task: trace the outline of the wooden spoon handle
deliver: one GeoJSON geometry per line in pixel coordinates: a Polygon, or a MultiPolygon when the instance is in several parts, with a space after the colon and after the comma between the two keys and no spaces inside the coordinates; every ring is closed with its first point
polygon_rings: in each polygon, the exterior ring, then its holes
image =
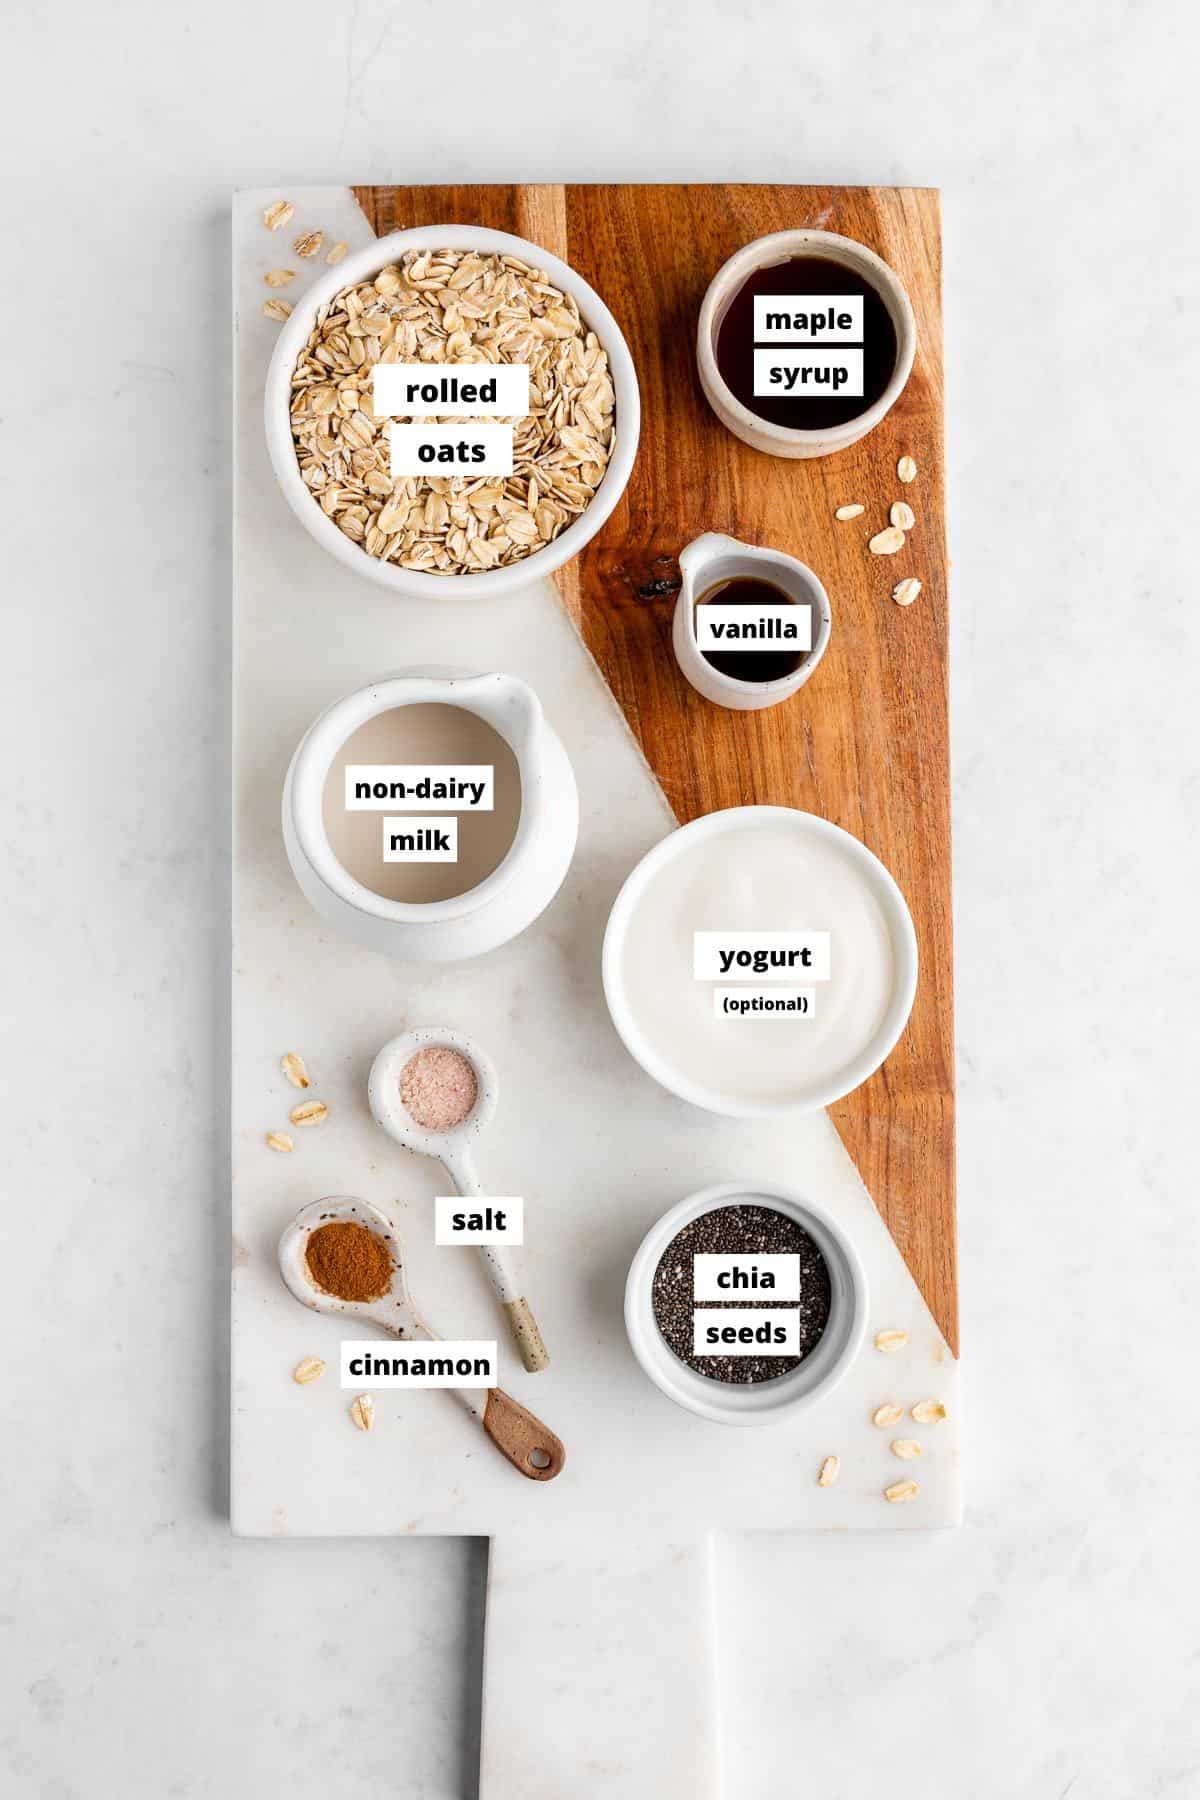
{"type": "Polygon", "coordinates": [[[521,1297],[504,1303],[504,1308],[514,1340],[518,1348],[524,1368],[529,1372],[539,1372],[549,1366],[550,1359],[535,1318],[527,1300],[521,1297]]]}
{"type": "Polygon", "coordinates": [[[494,1388],[488,1390],[482,1422],[485,1431],[501,1452],[519,1473],[530,1480],[549,1481],[561,1472],[565,1463],[565,1450],[561,1440],[527,1409],[502,1390],[494,1388]]]}

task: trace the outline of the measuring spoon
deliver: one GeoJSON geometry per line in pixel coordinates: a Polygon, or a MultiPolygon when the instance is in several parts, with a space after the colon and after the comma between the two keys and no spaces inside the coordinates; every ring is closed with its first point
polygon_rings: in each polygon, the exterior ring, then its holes
{"type": "MultiPolygon", "coordinates": [[[[351,1197],[338,1196],[321,1199],[304,1208],[283,1231],[278,1248],[279,1266],[285,1284],[296,1299],[318,1313],[344,1315],[375,1326],[401,1339],[441,1341],[415,1311],[405,1275],[403,1242],[388,1216],[370,1203],[351,1197]],[[347,1302],[321,1289],[314,1281],[307,1259],[307,1241],[312,1232],[324,1224],[353,1222],[362,1225],[385,1240],[393,1265],[390,1292],[375,1301],[347,1302]]],[[[465,1408],[515,1469],[530,1480],[548,1481],[560,1473],[565,1463],[565,1451],[560,1439],[529,1411],[499,1388],[482,1389],[445,1389],[465,1408]]]]}
{"type": "MultiPolygon", "coordinates": [[[[460,1197],[482,1196],[484,1191],[474,1163],[473,1146],[495,1110],[498,1097],[498,1082],[493,1062],[479,1046],[462,1033],[441,1029],[419,1029],[392,1038],[378,1053],[368,1077],[368,1101],[376,1121],[401,1147],[441,1161],[460,1197]],[[465,1120],[448,1130],[430,1130],[419,1125],[410,1115],[401,1098],[401,1078],[404,1068],[421,1049],[441,1046],[459,1052],[473,1067],[478,1085],[475,1103],[465,1120]]],[[[531,1308],[521,1292],[509,1252],[502,1246],[477,1246],[492,1285],[500,1298],[525,1370],[535,1373],[547,1367],[550,1359],[531,1308]]]]}

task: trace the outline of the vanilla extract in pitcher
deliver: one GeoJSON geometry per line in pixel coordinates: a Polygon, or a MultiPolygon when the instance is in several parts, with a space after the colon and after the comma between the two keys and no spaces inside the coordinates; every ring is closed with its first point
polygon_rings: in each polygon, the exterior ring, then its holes
{"type": "MultiPolygon", "coordinates": [[[[868,280],[846,264],[817,256],[804,256],[754,270],[732,298],[718,326],[714,348],[718,369],[729,390],[748,411],[774,424],[797,430],[820,430],[844,424],[862,415],[884,394],[895,370],[898,353],[897,331],[882,296],[868,280]],[[793,388],[786,392],[788,349],[836,351],[840,346],[862,357],[861,393],[836,393],[829,368],[799,379],[792,371],[793,388]],[[808,313],[793,317],[790,331],[786,322],[788,310],[781,302],[770,337],[755,337],[755,299],[766,296],[806,297],[817,303],[808,313]],[[766,362],[781,365],[781,391],[755,392],[755,350],[775,352],[766,362]],[[835,303],[848,299],[862,302],[861,328],[848,329],[835,303]]],[[[838,362],[832,355],[816,361],[838,362]]]]}
{"type": "MultiPolygon", "coordinates": [[[[766,607],[789,606],[798,616],[811,611],[811,602],[795,602],[791,595],[773,583],[758,578],[739,576],[717,582],[697,599],[695,607],[717,605],[747,609],[747,624],[729,649],[699,648],[704,660],[719,673],[738,680],[761,683],[783,680],[797,672],[810,652],[797,646],[786,629],[761,631],[753,615],[766,607]]],[[[815,640],[815,620],[808,634],[798,629],[799,640],[811,643],[815,640]]]]}

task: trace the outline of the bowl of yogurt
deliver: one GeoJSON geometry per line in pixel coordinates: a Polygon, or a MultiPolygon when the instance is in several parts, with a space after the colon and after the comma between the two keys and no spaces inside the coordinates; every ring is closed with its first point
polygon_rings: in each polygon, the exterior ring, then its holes
{"type": "Polygon", "coordinates": [[[915,931],[903,894],[882,862],[854,836],[815,815],[784,806],[748,806],[714,812],[677,830],[647,853],[628,876],[610,912],[603,948],[603,987],[613,1024],[633,1058],[662,1086],[693,1105],[727,1116],[751,1117],[810,1112],[848,1095],[883,1064],[907,1024],[916,991],[918,955],[915,931]]]}

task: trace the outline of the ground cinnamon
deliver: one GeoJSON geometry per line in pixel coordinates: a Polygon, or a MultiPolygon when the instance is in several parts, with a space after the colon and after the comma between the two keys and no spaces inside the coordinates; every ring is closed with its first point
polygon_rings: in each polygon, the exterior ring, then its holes
{"type": "Polygon", "coordinates": [[[389,1291],[392,1277],[392,1260],[385,1241],[366,1227],[353,1221],[322,1225],[310,1234],[306,1247],[307,1262],[313,1279],[322,1290],[342,1300],[361,1302],[380,1298],[389,1291]]]}

